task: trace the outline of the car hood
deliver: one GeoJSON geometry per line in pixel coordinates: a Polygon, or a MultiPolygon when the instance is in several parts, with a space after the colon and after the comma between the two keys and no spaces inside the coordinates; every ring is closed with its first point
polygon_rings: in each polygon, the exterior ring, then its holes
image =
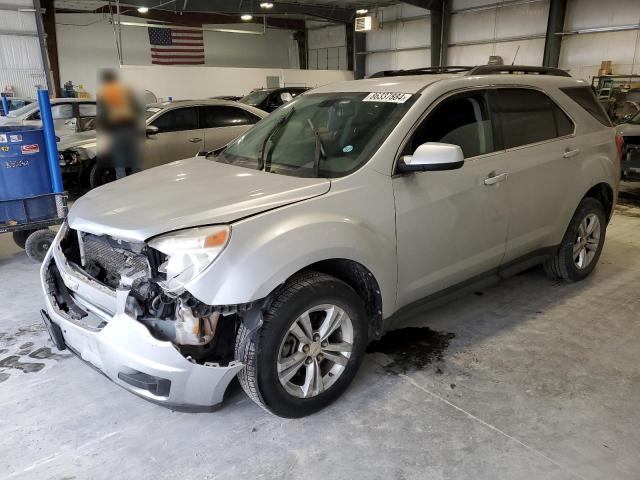
{"type": "Polygon", "coordinates": [[[91,130],[87,131],[74,133],[61,137],[60,141],[57,143],[58,151],[63,151],[70,148],[78,147],[86,145],[86,144],[95,145],[97,139],[96,130],[91,130]]]}
{"type": "Polygon", "coordinates": [[[627,123],[616,126],[616,134],[624,136],[640,136],[640,125],[627,123]]]}
{"type": "Polygon", "coordinates": [[[165,232],[202,225],[227,223],[268,210],[324,194],[330,190],[330,181],[322,178],[301,178],[275,174],[220,163],[201,157],[177,161],[136,174],[92,190],[75,202],[68,216],[69,225],[74,229],[100,235],[107,235],[129,241],[142,241],[165,232]]]}

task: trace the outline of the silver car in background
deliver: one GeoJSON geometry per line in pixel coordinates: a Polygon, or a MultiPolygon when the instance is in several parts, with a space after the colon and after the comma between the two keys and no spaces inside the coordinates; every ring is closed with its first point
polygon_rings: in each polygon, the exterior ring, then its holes
{"type": "MultiPolygon", "coordinates": [[[[147,169],[177,160],[195,156],[198,152],[219,149],[243,133],[254,124],[267,115],[266,112],[247,105],[225,100],[185,100],[150,104],[144,107],[146,134],[142,144],[142,169],[147,169]]],[[[99,167],[96,161],[98,154],[98,144],[96,130],[80,131],[61,140],[58,145],[62,172],[85,188],[94,188],[114,180],[115,172],[111,169],[99,167]]]]}
{"type": "Polygon", "coordinates": [[[575,282],[588,276],[597,265],[617,195],[620,166],[614,129],[586,83],[538,67],[539,75],[489,74],[480,71],[367,79],[324,86],[297,97],[214,154],[171,163],[95,189],[76,202],[43,263],[41,274],[47,309],[42,316],[59,348],[67,347],[124,388],[151,401],[174,409],[207,410],[221,404],[226,387],[236,374],[248,396],[268,411],[287,418],[312,414],[340,397],[355,376],[369,341],[455,291],[475,288],[542,263],[549,277],[575,282]]]}

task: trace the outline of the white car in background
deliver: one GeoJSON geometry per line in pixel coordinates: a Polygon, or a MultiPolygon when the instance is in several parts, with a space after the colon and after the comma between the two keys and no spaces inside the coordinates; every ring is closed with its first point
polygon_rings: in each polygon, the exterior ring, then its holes
{"type": "MultiPolygon", "coordinates": [[[[56,135],[61,137],[75,133],[77,128],[76,123],[90,121],[96,117],[96,101],[89,99],[67,98],[59,98],[50,100],[52,114],[56,135]]],[[[0,126],[25,126],[32,125],[37,128],[41,126],[40,106],[36,101],[21,108],[12,111],[5,117],[0,117],[0,126]]]]}

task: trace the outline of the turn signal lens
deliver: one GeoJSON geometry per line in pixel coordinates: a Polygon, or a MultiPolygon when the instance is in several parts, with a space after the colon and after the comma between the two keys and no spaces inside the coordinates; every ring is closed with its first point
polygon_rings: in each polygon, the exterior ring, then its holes
{"type": "Polygon", "coordinates": [[[204,248],[208,248],[224,246],[228,239],[229,230],[222,230],[208,236],[204,240],[204,248]]]}

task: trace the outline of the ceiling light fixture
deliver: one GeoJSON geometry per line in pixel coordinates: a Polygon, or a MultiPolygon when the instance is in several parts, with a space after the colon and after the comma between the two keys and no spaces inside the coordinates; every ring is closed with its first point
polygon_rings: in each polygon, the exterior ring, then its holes
{"type": "Polygon", "coordinates": [[[144,7],[139,7],[137,10],[139,13],[144,14],[148,13],[149,9],[150,8],[146,7],[142,6],[144,7]]]}
{"type": "Polygon", "coordinates": [[[260,2],[260,7],[264,9],[269,9],[273,8],[273,3],[269,2],[262,2],[261,4],[260,2]]]}
{"type": "Polygon", "coordinates": [[[356,10],[357,15],[358,14],[362,14],[360,15],[368,13],[368,9],[360,9],[356,10]]]}
{"type": "Polygon", "coordinates": [[[249,21],[253,19],[252,15],[248,14],[244,14],[239,18],[244,21],[249,21]]]}

